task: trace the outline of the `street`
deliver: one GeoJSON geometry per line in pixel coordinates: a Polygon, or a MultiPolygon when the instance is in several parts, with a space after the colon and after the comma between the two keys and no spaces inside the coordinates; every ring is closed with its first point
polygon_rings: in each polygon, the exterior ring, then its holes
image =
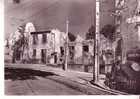
{"type": "Polygon", "coordinates": [[[5,94],[10,95],[80,95],[85,93],[83,93],[78,91],[71,88],[70,88],[64,84],[57,82],[54,80],[48,79],[50,78],[59,79],[57,78],[63,79],[63,78],[54,74],[50,72],[41,72],[33,70],[23,69],[6,69],[6,74],[5,78],[9,80],[5,80],[5,94]],[[14,81],[11,81],[12,80],[14,81]]]}
{"type": "Polygon", "coordinates": [[[87,84],[91,78],[90,75],[92,74],[88,74],[80,72],[66,72],[58,69],[54,67],[45,66],[41,65],[37,65],[31,64],[32,65],[20,64],[13,64],[11,65],[5,65],[5,94],[8,95],[94,95],[103,94],[101,95],[109,94],[113,94],[106,91],[96,88],[87,85],[87,84]],[[79,76],[79,79],[76,77],[79,76]],[[82,80],[83,79],[85,80],[82,80]]]}

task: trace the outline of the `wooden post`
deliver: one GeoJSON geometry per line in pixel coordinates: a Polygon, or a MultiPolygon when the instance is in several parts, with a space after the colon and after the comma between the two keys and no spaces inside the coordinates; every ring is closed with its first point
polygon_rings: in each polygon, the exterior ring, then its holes
{"type": "Polygon", "coordinates": [[[96,0],[96,28],[95,41],[95,57],[94,62],[95,70],[93,72],[93,76],[96,76],[92,78],[94,79],[93,80],[96,82],[98,82],[99,78],[99,48],[100,36],[99,29],[100,31],[99,27],[100,29],[100,0],[96,0]]]}
{"type": "Polygon", "coordinates": [[[67,70],[68,64],[68,49],[69,51],[68,46],[68,33],[69,25],[69,21],[67,19],[66,24],[66,44],[65,48],[66,46],[65,51],[65,57],[66,55],[65,60],[65,64],[63,69],[66,70],[67,70]]]}

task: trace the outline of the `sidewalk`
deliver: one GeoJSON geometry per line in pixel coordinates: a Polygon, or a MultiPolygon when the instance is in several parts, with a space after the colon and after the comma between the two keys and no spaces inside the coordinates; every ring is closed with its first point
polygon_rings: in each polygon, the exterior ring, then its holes
{"type": "Polygon", "coordinates": [[[84,86],[80,87],[82,86],[78,87],[78,85],[72,86],[73,87],[78,88],[76,87],[81,88],[78,90],[84,90],[84,93],[86,90],[86,93],[92,94],[92,89],[94,89],[95,91],[95,89],[103,91],[107,93],[108,94],[112,95],[112,94],[116,95],[120,94],[121,95],[126,95],[126,93],[121,92],[109,89],[107,86],[105,86],[103,82],[104,81],[103,77],[104,78],[102,74],[100,77],[100,78],[99,82],[96,82],[95,85],[93,85],[89,82],[92,80],[93,74],[91,73],[80,72],[76,71],[70,70],[65,71],[60,68],[57,68],[52,66],[48,66],[40,64],[25,64],[27,65],[23,64],[5,64],[5,67],[9,67],[24,68],[28,68],[36,70],[45,71],[49,71],[54,73],[58,75],[66,78],[74,82],[76,82],[84,86]]]}

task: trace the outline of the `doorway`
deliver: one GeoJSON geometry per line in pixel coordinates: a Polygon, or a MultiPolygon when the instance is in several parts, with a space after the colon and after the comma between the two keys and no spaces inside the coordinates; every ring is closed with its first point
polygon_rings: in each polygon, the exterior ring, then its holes
{"type": "Polygon", "coordinates": [[[45,65],[46,61],[46,49],[41,49],[41,63],[44,63],[45,65]]]}

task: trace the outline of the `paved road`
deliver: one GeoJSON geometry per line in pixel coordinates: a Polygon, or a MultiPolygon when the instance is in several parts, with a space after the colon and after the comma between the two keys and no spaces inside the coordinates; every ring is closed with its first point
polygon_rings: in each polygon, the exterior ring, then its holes
{"type": "Polygon", "coordinates": [[[82,72],[72,71],[63,71],[62,69],[56,68],[52,66],[48,66],[39,64],[5,64],[5,94],[8,95],[83,95],[112,95],[116,94],[116,93],[109,91],[103,89],[93,85],[89,84],[89,80],[90,82],[92,79],[92,74],[82,72]]]}
{"type": "Polygon", "coordinates": [[[5,71],[5,94],[8,95],[80,95],[85,94],[81,92],[74,89],[75,88],[69,88],[71,87],[66,84],[65,85],[66,78],[62,77],[51,72],[43,72],[35,70],[25,69],[10,68],[6,68],[5,71]]]}

